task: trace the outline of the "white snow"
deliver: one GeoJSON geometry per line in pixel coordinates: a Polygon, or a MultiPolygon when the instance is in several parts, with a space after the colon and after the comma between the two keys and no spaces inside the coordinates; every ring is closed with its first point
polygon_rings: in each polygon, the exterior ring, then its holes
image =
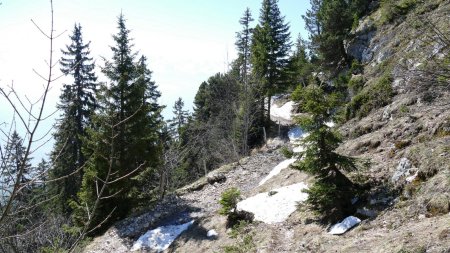
{"type": "Polygon", "coordinates": [[[349,216],[339,223],[336,224],[332,226],[329,232],[331,234],[335,235],[339,235],[344,233],[361,222],[362,221],[358,218],[353,216],[349,216]]]}
{"type": "Polygon", "coordinates": [[[276,122],[279,121],[281,121],[291,123],[292,121],[292,111],[294,106],[294,102],[293,101],[289,101],[280,107],[277,105],[272,103],[271,108],[270,115],[272,120],[276,122]]]}
{"type": "Polygon", "coordinates": [[[298,159],[294,159],[290,159],[283,161],[273,168],[268,175],[259,182],[259,186],[263,184],[271,178],[280,173],[281,171],[282,170],[287,168],[298,159]]]}
{"type": "Polygon", "coordinates": [[[209,230],[207,233],[207,237],[214,237],[218,236],[218,233],[213,229],[209,230]]]}
{"type": "Polygon", "coordinates": [[[335,123],[331,121],[330,122],[326,122],[325,125],[331,128],[335,126],[335,123]]]}
{"type": "Polygon", "coordinates": [[[161,252],[168,248],[175,239],[183,232],[189,228],[194,222],[194,220],[180,225],[171,225],[159,227],[155,229],[150,230],[140,237],[133,245],[130,251],[135,251],[139,250],[143,248],[148,248],[156,251],[161,252]]]}
{"type": "Polygon", "coordinates": [[[296,210],[297,202],[301,202],[307,200],[308,194],[301,191],[308,188],[305,183],[299,183],[283,187],[269,191],[276,194],[269,194],[269,192],[261,193],[237,203],[237,209],[253,213],[255,220],[261,221],[270,224],[284,221],[288,218],[290,214],[296,210]]]}

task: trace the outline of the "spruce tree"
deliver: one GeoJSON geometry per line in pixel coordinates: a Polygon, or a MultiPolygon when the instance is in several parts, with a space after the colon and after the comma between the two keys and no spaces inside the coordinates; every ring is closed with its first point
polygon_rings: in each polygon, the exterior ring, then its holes
{"type": "Polygon", "coordinates": [[[306,86],[313,70],[312,65],[309,60],[307,54],[306,42],[304,41],[300,35],[297,40],[295,51],[289,59],[287,70],[288,78],[290,87],[296,87],[299,85],[306,86]]]}
{"type": "Polygon", "coordinates": [[[333,121],[333,111],[339,104],[341,100],[338,95],[333,93],[327,94],[324,90],[323,84],[319,84],[317,79],[305,88],[299,85],[292,95],[293,100],[301,104],[300,110],[307,115],[298,118],[298,123],[303,130],[310,134],[302,140],[301,145],[305,146],[305,150],[295,165],[299,169],[315,176],[316,182],[307,191],[309,195],[307,202],[313,209],[323,214],[325,219],[337,220],[351,208],[351,198],[353,197],[355,186],[341,171],[351,171],[356,169],[354,158],[344,156],[334,152],[342,141],[337,133],[325,123],[333,121]]]}
{"type": "Polygon", "coordinates": [[[136,55],[133,51],[129,35],[130,31],[126,28],[124,15],[118,16],[118,33],[112,36],[116,45],[110,47],[113,53],[112,61],[105,61],[105,67],[101,70],[109,80],[108,84],[102,85],[99,94],[99,101],[100,109],[94,120],[95,129],[89,129],[89,141],[86,147],[92,155],[83,178],[82,188],[79,193],[80,202],[71,204],[77,209],[74,217],[77,224],[82,225],[94,226],[101,222],[105,217],[109,217],[108,223],[123,217],[133,208],[137,207],[138,203],[143,203],[142,198],[148,198],[152,187],[157,180],[154,176],[155,168],[159,166],[161,161],[161,143],[159,143],[159,132],[162,126],[161,107],[157,102],[160,94],[151,78],[151,72],[147,66],[146,58],[142,57],[135,63],[136,55]],[[88,224],[83,224],[83,219],[88,215],[88,211],[91,218],[88,224]]]}
{"type": "Polygon", "coordinates": [[[248,7],[239,21],[243,29],[237,33],[237,39],[235,44],[238,52],[238,58],[236,62],[238,69],[238,78],[241,84],[240,101],[240,111],[238,120],[241,127],[241,150],[242,154],[248,154],[249,150],[249,142],[252,127],[255,122],[254,117],[254,109],[257,105],[255,102],[255,92],[251,84],[250,73],[251,75],[251,45],[253,30],[250,26],[250,23],[254,20],[251,15],[250,9],[248,7]]]}
{"type": "Polygon", "coordinates": [[[269,105],[265,119],[267,125],[270,118],[270,101],[272,96],[277,92],[285,88],[285,68],[287,64],[289,51],[291,46],[290,41],[289,25],[284,22],[284,17],[282,16],[278,7],[278,0],[263,0],[260,12],[259,25],[255,28],[252,45],[252,61],[254,72],[260,81],[262,88],[262,94],[266,97],[267,101],[261,100],[261,110],[264,111],[266,102],[269,105]]]}
{"type": "Polygon", "coordinates": [[[306,15],[302,16],[306,24],[306,28],[310,34],[310,50],[318,57],[320,65],[326,70],[330,71],[333,77],[341,70],[349,66],[351,60],[346,54],[344,46],[344,40],[348,39],[348,35],[354,23],[358,21],[358,17],[363,15],[368,11],[369,0],[352,0],[348,1],[334,0],[311,0],[311,9],[307,11],[306,15]]]}
{"type": "MultiPolygon", "coordinates": [[[[0,203],[4,201],[2,200],[9,197],[8,193],[13,185],[19,180],[18,184],[22,187],[30,181],[32,171],[31,160],[32,158],[28,157],[25,161],[25,154],[26,150],[23,144],[23,140],[16,131],[12,131],[14,132],[9,136],[7,143],[2,151],[2,158],[0,170],[0,177],[1,189],[0,196],[1,198],[0,203]],[[24,167],[23,173],[18,180],[17,176],[22,167],[24,167]]],[[[24,191],[22,191],[21,194],[22,196],[24,191]]]]}
{"type": "Polygon", "coordinates": [[[171,135],[175,140],[179,139],[180,133],[182,129],[182,127],[186,125],[189,115],[188,111],[184,110],[184,102],[180,96],[175,102],[173,107],[173,111],[174,116],[168,123],[169,131],[171,135]]]}
{"type": "Polygon", "coordinates": [[[83,150],[83,143],[86,136],[86,128],[91,126],[92,122],[92,116],[96,108],[96,101],[95,97],[96,87],[96,77],[94,71],[95,66],[93,60],[90,56],[89,43],[84,43],[82,36],[82,28],[80,24],[75,24],[72,35],[70,36],[71,44],[66,46],[66,50],[62,50],[63,56],[60,61],[61,67],[61,72],[72,77],[72,83],[68,84],[64,84],[58,108],[62,112],[60,118],[55,125],[56,131],[54,135],[55,141],[52,157],[54,167],[51,173],[53,179],[64,177],[62,180],[57,180],[52,183],[52,187],[55,194],[59,194],[58,203],[60,210],[67,214],[70,210],[67,204],[69,199],[76,198],[76,194],[79,190],[81,186],[81,180],[83,173],[83,167],[89,154],[86,154],[83,150]]]}

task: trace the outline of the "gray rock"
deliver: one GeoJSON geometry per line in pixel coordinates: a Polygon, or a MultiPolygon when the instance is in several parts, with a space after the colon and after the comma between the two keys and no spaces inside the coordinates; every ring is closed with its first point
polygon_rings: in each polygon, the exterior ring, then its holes
{"type": "Polygon", "coordinates": [[[399,179],[405,179],[413,175],[417,169],[412,167],[412,165],[410,161],[406,158],[402,158],[399,163],[391,179],[391,182],[394,183],[403,183],[399,181],[401,180],[399,179]]]}
{"type": "Polygon", "coordinates": [[[223,173],[217,172],[212,172],[207,175],[207,181],[209,184],[213,184],[217,182],[220,183],[224,182],[226,181],[226,177],[223,173]]]}

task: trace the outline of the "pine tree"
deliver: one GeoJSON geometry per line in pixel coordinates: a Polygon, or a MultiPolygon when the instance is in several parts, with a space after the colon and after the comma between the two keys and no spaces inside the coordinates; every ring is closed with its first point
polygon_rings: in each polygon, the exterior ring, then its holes
{"type": "Polygon", "coordinates": [[[175,102],[173,107],[173,111],[174,117],[168,122],[169,124],[168,126],[170,130],[169,131],[174,138],[175,140],[179,139],[180,133],[182,129],[182,127],[186,125],[189,115],[188,111],[184,110],[184,103],[181,97],[179,97],[175,102]]]}
{"type": "Polygon", "coordinates": [[[248,80],[251,69],[251,64],[250,60],[251,52],[251,45],[253,30],[250,26],[251,22],[254,21],[249,8],[247,8],[239,22],[242,26],[242,30],[236,34],[236,43],[235,43],[238,53],[239,77],[240,82],[242,82],[244,86],[244,92],[249,84],[249,80],[248,80]]]}
{"type": "Polygon", "coordinates": [[[351,59],[347,55],[344,47],[344,43],[354,23],[359,17],[367,12],[369,0],[352,0],[348,1],[334,0],[311,0],[311,9],[307,11],[306,15],[302,16],[305,21],[307,30],[309,31],[311,40],[310,49],[319,58],[320,64],[325,70],[330,70],[332,75],[336,75],[341,70],[347,67],[351,63],[351,59]]]}
{"type": "Polygon", "coordinates": [[[74,217],[77,225],[83,225],[83,219],[89,214],[91,218],[86,225],[93,226],[102,221],[105,217],[109,217],[108,223],[124,216],[133,208],[137,208],[138,202],[143,203],[142,198],[149,198],[150,187],[156,185],[158,180],[155,176],[156,167],[160,166],[161,158],[161,145],[159,138],[162,121],[161,112],[163,107],[158,105],[157,101],[160,95],[156,85],[151,79],[151,72],[147,66],[146,57],[141,57],[136,63],[129,35],[130,31],[126,28],[124,16],[120,15],[118,19],[118,33],[112,36],[116,45],[111,47],[113,54],[112,61],[106,61],[105,66],[102,71],[109,80],[109,85],[101,86],[99,98],[100,109],[94,120],[95,129],[89,129],[89,141],[86,147],[92,154],[85,172],[81,189],[79,193],[80,203],[71,203],[77,209],[74,217]]]}
{"type": "MultiPolygon", "coordinates": [[[[2,153],[2,158],[0,170],[1,190],[0,194],[1,198],[8,198],[9,196],[8,192],[10,191],[12,186],[16,183],[16,180],[19,180],[18,184],[22,187],[30,181],[31,173],[32,173],[31,158],[29,157],[25,159],[25,154],[26,150],[23,144],[23,140],[16,131],[12,131],[14,132],[10,135],[2,153]],[[17,179],[17,176],[22,167],[24,167],[23,173],[19,179],[17,179]]],[[[22,196],[24,191],[23,190],[21,194],[22,196]]],[[[1,199],[0,203],[3,202],[1,199]]]]}
{"type": "Polygon", "coordinates": [[[306,42],[302,38],[299,34],[298,40],[297,38],[296,48],[293,54],[290,58],[287,68],[288,76],[290,85],[295,87],[298,85],[306,86],[313,70],[311,63],[309,61],[307,54],[306,42]]]}
{"type": "Polygon", "coordinates": [[[278,7],[278,0],[263,0],[260,12],[259,25],[255,28],[252,45],[252,61],[254,72],[259,79],[262,86],[262,92],[268,101],[261,100],[261,110],[264,111],[264,107],[267,102],[268,108],[265,121],[267,125],[270,118],[270,102],[271,98],[276,92],[285,88],[285,81],[284,70],[287,64],[287,58],[291,46],[290,41],[289,25],[284,22],[284,17],[282,16],[278,7]]]}
{"type": "Polygon", "coordinates": [[[96,101],[95,97],[96,87],[96,77],[94,71],[95,66],[93,60],[89,55],[90,54],[89,47],[90,43],[84,43],[82,36],[82,28],[80,24],[75,24],[72,35],[70,36],[71,44],[66,46],[66,50],[61,50],[64,56],[60,60],[62,73],[72,76],[73,83],[64,85],[57,108],[62,111],[61,117],[56,124],[55,142],[52,157],[54,167],[51,173],[51,177],[56,179],[64,176],[64,179],[55,181],[52,185],[54,193],[60,196],[58,203],[64,213],[68,213],[70,210],[67,204],[69,199],[76,198],[76,194],[80,188],[83,171],[82,167],[84,166],[88,155],[82,149],[83,145],[83,139],[86,138],[86,128],[91,126],[92,122],[92,115],[96,108],[96,101]]]}
{"type": "Polygon", "coordinates": [[[239,123],[241,126],[241,150],[242,154],[248,154],[249,150],[249,138],[250,140],[252,125],[255,123],[253,110],[257,105],[255,102],[255,92],[251,84],[250,76],[251,70],[251,45],[253,30],[250,26],[250,23],[254,20],[251,15],[250,9],[248,7],[239,21],[243,29],[237,33],[237,39],[235,44],[238,52],[238,58],[236,62],[238,70],[238,78],[241,84],[240,106],[239,123]]]}
{"type": "Polygon", "coordinates": [[[335,150],[342,141],[337,133],[332,130],[326,123],[333,120],[333,111],[339,104],[341,100],[337,94],[327,94],[323,89],[323,84],[318,84],[316,80],[305,88],[299,85],[292,95],[293,100],[301,104],[301,110],[308,115],[299,118],[298,123],[302,129],[310,134],[301,141],[305,150],[295,166],[299,169],[315,176],[316,181],[312,187],[306,191],[309,195],[307,202],[313,209],[323,214],[325,219],[334,220],[340,219],[342,215],[346,213],[351,206],[351,198],[353,197],[355,186],[342,172],[356,170],[355,159],[335,153],[335,150]]]}

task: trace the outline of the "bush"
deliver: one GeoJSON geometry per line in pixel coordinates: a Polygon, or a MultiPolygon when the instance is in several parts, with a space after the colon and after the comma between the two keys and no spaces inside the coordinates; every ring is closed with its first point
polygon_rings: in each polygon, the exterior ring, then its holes
{"type": "Polygon", "coordinates": [[[251,232],[248,226],[250,223],[246,221],[240,221],[240,222],[233,226],[230,233],[230,237],[238,240],[232,245],[227,245],[223,247],[223,251],[226,253],[241,253],[254,252],[256,247],[253,237],[255,232],[251,232]]]}
{"type": "Polygon", "coordinates": [[[238,188],[233,187],[228,189],[221,194],[221,198],[219,201],[222,207],[218,212],[222,215],[226,215],[230,216],[230,214],[235,213],[236,213],[236,207],[238,202],[240,198],[240,192],[238,188]]]}
{"type": "Polygon", "coordinates": [[[285,146],[283,147],[282,147],[280,151],[283,156],[288,159],[292,158],[294,154],[294,152],[287,147],[285,146]]]}
{"type": "Polygon", "coordinates": [[[394,94],[391,83],[392,83],[392,79],[390,75],[386,74],[380,78],[376,84],[369,86],[353,97],[351,101],[347,104],[346,111],[346,118],[350,119],[356,116],[360,118],[367,116],[373,109],[377,109],[390,103],[392,98],[394,94]]]}
{"type": "Polygon", "coordinates": [[[416,6],[417,2],[417,0],[382,0],[381,3],[381,16],[380,20],[381,24],[389,23],[400,17],[404,16],[405,15],[412,9],[416,6]]]}

